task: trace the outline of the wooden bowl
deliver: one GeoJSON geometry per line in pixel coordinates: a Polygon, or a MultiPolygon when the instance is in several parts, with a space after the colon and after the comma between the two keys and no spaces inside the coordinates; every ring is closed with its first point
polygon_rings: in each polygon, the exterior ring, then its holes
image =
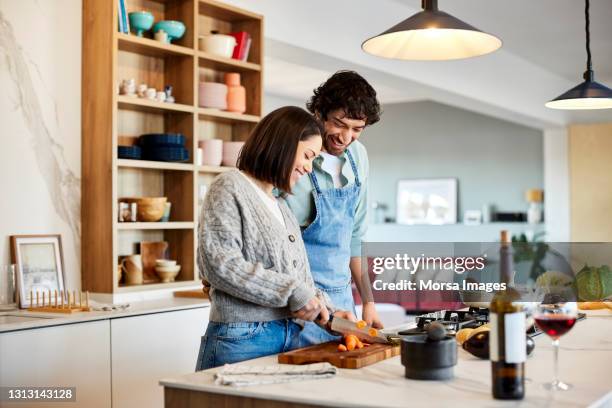
{"type": "Polygon", "coordinates": [[[168,197],[142,197],[140,198],[122,198],[121,201],[128,202],[136,202],[137,206],[137,220],[143,222],[157,222],[161,220],[164,214],[165,206],[168,197]]]}

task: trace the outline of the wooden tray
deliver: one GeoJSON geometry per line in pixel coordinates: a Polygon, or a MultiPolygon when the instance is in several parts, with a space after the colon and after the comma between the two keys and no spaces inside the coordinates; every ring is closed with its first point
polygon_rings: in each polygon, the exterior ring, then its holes
{"type": "Polygon", "coordinates": [[[282,364],[293,364],[297,365],[321,362],[327,362],[339,368],[355,369],[364,367],[398,355],[400,354],[400,346],[375,343],[367,347],[353,351],[339,352],[337,350],[338,342],[330,342],[299,349],[284,353],[278,355],[278,362],[282,364]]]}

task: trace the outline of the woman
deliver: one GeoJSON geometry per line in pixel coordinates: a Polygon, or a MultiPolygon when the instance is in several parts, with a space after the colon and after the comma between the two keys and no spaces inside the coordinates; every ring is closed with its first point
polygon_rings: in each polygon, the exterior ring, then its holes
{"type": "MultiPolygon", "coordinates": [[[[298,223],[282,198],[274,198],[273,189],[290,192],[291,188],[302,175],[311,172],[313,159],[319,154],[322,144],[322,127],[308,112],[296,107],[283,107],[269,114],[256,126],[242,150],[238,162],[238,171],[230,171],[219,176],[210,187],[203,205],[199,229],[198,264],[205,280],[209,282],[211,303],[210,322],[202,338],[196,371],[291,350],[297,347],[301,326],[295,321],[316,321],[320,324],[325,324],[334,310],[329,298],[315,287],[309,268],[308,262],[298,223]]],[[[349,312],[336,312],[343,317],[355,319],[349,312]]]]}

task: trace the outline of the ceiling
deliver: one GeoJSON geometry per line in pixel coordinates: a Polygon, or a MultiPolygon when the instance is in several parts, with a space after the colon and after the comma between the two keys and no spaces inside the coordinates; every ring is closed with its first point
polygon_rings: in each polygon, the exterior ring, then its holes
{"type": "MultiPolygon", "coordinates": [[[[431,100],[541,129],[562,127],[570,123],[612,121],[611,110],[595,112],[558,111],[545,108],[544,103],[579,83],[585,67],[584,2],[580,0],[439,0],[439,8],[482,30],[495,34],[504,42],[502,49],[485,56],[465,60],[434,62],[385,60],[364,53],[359,46],[363,40],[379,33],[420,10],[421,0],[311,0],[307,2],[296,0],[225,0],[231,3],[265,15],[265,91],[280,95],[304,100],[317,85],[338,69],[355,69],[364,75],[376,88],[383,103],[394,103],[421,100],[431,100]]],[[[612,13],[612,0],[591,0],[591,44],[596,80],[612,87],[612,13]]]]}

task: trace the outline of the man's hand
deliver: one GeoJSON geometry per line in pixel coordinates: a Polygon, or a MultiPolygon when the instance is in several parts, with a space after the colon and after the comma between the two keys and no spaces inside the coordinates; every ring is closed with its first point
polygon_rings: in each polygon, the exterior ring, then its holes
{"type": "Polygon", "coordinates": [[[356,322],[357,320],[356,316],[351,312],[349,311],[339,310],[334,313],[333,316],[356,322]]]}
{"type": "Polygon", "coordinates": [[[292,317],[307,321],[314,321],[321,313],[322,317],[319,320],[325,320],[324,325],[329,318],[329,314],[327,310],[317,297],[313,297],[300,309],[292,313],[292,317]]]}
{"type": "Polygon", "coordinates": [[[376,310],[374,302],[368,302],[363,305],[362,312],[362,318],[366,323],[374,328],[378,329],[382,329],[383,325],[380,319],[376,310]]]}
{"type": "Polygon", "coordinates": [[[205,296],[209,298],[210,296],[210,292],[211,286],[209,282],[205,279],[202,279],[203,288],[203,292],[205,295],[205,296]]]}

